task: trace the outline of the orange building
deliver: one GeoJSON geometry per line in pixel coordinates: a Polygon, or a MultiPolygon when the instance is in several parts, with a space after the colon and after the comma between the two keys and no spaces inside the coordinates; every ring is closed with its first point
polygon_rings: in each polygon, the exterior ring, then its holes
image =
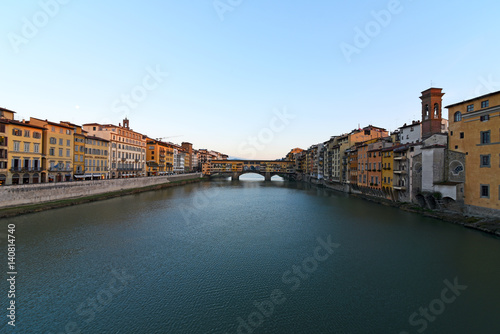
{"type": "Polygon", "coordinates": [[[173,173],[173,148],[172,144],[148,138],[147,142],[146,159],[146,164],[147,176],[167,175],[173,173]]]}
{"type": "Polygon", "coordinates": [[[375,147],[369,150],[368,151],[368,177],[370,188],[381,189],[382,169],[382,154],[381,149],[380,145],[379,147],[375,147]]]}

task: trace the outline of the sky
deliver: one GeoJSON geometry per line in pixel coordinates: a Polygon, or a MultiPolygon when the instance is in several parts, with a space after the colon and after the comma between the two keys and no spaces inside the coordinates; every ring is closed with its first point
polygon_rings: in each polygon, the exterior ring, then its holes
{"type": "Polygon", "coordinates": [[[292,147],[304,148],[370,124],[393,131],[404,124],[421,118],[420,93],[431,87],[444,88],[444,106],[500,89],[499,45],[498,41],[500,2],[491,0],[443,2],[426,0],[356,1],[321,1],[207,0],[181,1],[165,0],[109,2],[98,1],[54,0],[31,1],[3,0],[0,5],[0,106],[15,111],[18,120],[34,117],[56,121],[69,121],[77,124],[94,123],[120,123],[127,116],[131,128],[150,137],[178,143],[189,141],[198,149],[209,148],[236,157],[254,159],[274,159],[284,157],[292,147]]]}

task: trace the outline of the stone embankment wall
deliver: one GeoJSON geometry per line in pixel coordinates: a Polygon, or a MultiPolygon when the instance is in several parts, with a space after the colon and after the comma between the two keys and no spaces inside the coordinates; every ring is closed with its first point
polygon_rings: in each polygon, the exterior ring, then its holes
{"type": "Polygon", "coordinates": [[[4,186],[0,187],[0,208],[55,201],[60,200],[83,197],[112,192],[158,185],[177,181],[201,178],[201,173],[162,176],[120,179],[85,181],[80,181],[53,183],[32,184],[26,185],[4,186]]]}

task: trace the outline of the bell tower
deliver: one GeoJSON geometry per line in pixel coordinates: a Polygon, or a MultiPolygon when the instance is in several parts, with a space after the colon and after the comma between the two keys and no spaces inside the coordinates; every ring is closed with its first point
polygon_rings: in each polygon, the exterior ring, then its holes
{"type": "Polygon", "coordinates": [[[422,101],[422,140],[427,138],[437,133],[441,133],[442,115],[442,96],[446,93],[442,93],[442,88],[430,88],[422,92],[422,96],[420,98],[422,101]]]}

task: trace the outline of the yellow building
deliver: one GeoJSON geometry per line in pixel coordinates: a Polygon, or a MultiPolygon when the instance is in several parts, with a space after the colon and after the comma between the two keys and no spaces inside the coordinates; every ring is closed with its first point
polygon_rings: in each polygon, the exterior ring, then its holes
{"type": "Polygon", "coordinates": [[[392,184],[393,180],[393,172],[394,160],[393,147],[382,148],[382,189],[385,195],[390,199],[395,200],[393,193],[393,188],[392,184]]]}
{"type": "Polygon", "coordinates": [[[73,147],[73,135],[74,131],[72,127],[59,123],[57,123],[30,117],[29,124],[41,127],[45,129],[43,138],[42,161],[42,182],[55,182],[68,181],[72,180],[73,170],[73,156],[74,152],[73,147]]]}
{"type": "Polygon", "coordinates": [[[500,91],[499,91],[447,106],[449,118],[449,125],[448,144],[450,150],[466,153],[465,166],[465,183],[464,196],[465,203],[471,212],[485,213],[485,209],[490,209],[492,214],[500,216],[500,126],[500,91]]]}
{"type": "Polygon", "coordinates": [[[75,179],[81,178],[85,172],[85,140],[87,132],[81,126],[68,122],[59,122],[62,124],[73,128],[74,131],[73,148],[74,153],[73,158],[73,174],[75,179]]]}
{"type": "Polygon", "coordinates": [[[85,173],[84,175],[85,179],[105,179],[109,178],[109,141],[100,137],[92,136],[87,135],[85,139],[85,148],[84,163],[85,173]]]}
{"type": "Polygon", "coordinates": [[[1,109],[1,127],[4,133],[1,140],[4,148],[0,154],[6,159],[2,165],[4,173],[0,177],[0,183],[8,185],[13,184],[26,184],[42,182],[41,178],[42,166],[42,145],[44,128],[34,125],[14,120],[14,112],[6,109],[1,109]]]}
{"type": "Polygon", "coordinates": [[[212,165],[208,162],[204,162],[206,163],[202,163],[202,174],[205,175],[211,175],[211,170],[210,165],[212,165]]]}

